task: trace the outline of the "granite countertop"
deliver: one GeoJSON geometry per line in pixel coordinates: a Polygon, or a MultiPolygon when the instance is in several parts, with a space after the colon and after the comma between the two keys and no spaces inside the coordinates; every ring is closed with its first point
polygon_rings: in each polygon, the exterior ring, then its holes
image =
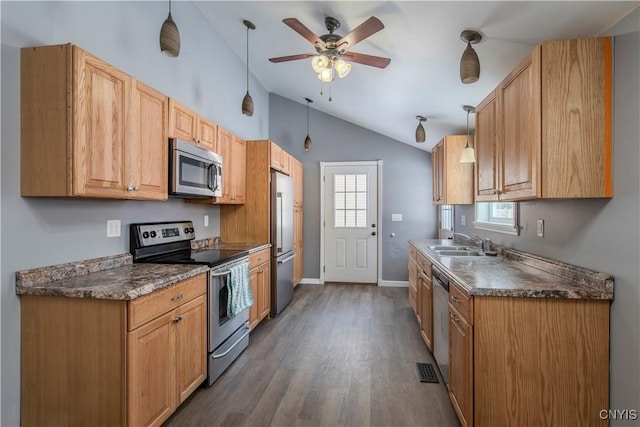
{"type": "Polygon", "coordinates": [[[218,243],[215,238],[196,240],[192,241],[192,249],[195,250],[244,250],[249,252],[249,254],[272,247],[270,243],[266,243],[262,244],[258,243],[218,243]]]}
{"type": "Polygon", "coordinates": [[[130,254],[119,255],[16,272],[16,295],[56,296],[118,300],[132,300],[155,291],[169,286],[178,282],[209,271],[209,267],[202,265],[176,265],[132,263],[132,258],[130,254]]]}
{"type": "Polygon", "coordinates": [[[499,248],[500,256],[495,257],[489,256],[440,256],[427,246],[439,245],[446,246],[455,244],[452,240],[427,239],[408,242],[461,287],[467,295],[583,299],[600,299],[613,300],[614,279],[611,275],[583,268],[508,248],[499,248]]]}

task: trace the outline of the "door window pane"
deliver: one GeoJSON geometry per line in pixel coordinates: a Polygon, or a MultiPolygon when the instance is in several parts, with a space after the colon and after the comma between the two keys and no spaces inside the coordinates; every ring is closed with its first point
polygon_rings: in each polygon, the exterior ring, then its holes
{"type": "Polygon", "coordinates": [[[334,174],[334,228],[367,228],[367,195],[368,183],[366,174],[334,174]]]}

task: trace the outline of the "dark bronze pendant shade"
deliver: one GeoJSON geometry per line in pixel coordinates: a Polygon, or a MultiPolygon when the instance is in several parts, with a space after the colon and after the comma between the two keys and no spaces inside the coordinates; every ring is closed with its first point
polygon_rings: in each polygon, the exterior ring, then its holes
{"type": "Polygon", "coordinates": [[[164,22],[161,28],[159,40],[161,52],[170,57],[178,57],[180,50],[180,35],[177,26],[172,18],[171,11],[171,0],[169,0],[169,11],[167,19],[164,22]]]}
{"type": "Polygon", "coordinates": [[[462,83],[469,84],[478,81],[480,74],[480,64],[478,56],[476,52],[471,45],[478,43],[482,40],[482,35],[478,32],[474,30],[465,30],[460,34],[461,39],[467,43],[467,46],[463,53],[460,63],[460,76],[462,83]]]}
{"type": "Polygon", "coordinates": [[[308,98],[304,98],[307,102],[307,133],[306,137],[304,141],[304,149],[308,151],[309,150],[311,149],[312,145],[312,141],[309,135],[309,104],[313,102],[314,101],[308,98]]]}
{"type": "Polygon", "coordinates": [[[422,124],[422,122],[427,120],[427,118],[419,115],[415,118],[419,121],[418,125],[416,129],[415,136],[416,142],[419,143],[425,142],[426,138],[426,133],[424,128],[422,124]]]}
{"type": "Polygon", "coordinates": [[[257,27],[253,23],[247,20],[242,21],[247,28],[247,45],[246,50],[247,54],[246,59],[246,82],[247,90],[242,102],[242,114],[251,117],[254,111],[254,104],[251,96],[249,93],[249,29],[253,30],[257,27]]]}

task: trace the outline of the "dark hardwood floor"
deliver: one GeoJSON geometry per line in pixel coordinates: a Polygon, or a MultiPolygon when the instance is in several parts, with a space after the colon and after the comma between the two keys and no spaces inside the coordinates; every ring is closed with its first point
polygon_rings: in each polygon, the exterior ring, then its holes
{"type": "Polygon", "coordinates": [[[299,285],[296,289],[293,302],[276,318],[264,320],[251,334],[249,347],[210,389],[200,388],[166,421],[165,426],[375,426],[460,426],[441,378],[439,383],[419,383],[415,362],[436,363],[419,335],[416,318],[408,302],[407,289],[357,285],[299,285]]]}

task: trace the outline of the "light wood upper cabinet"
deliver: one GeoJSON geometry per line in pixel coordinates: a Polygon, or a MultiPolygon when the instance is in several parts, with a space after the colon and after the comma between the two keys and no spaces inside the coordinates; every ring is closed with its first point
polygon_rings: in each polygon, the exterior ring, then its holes
{"type": "Polygon", "coordinates": [[[294,190],[294,206],[303,206],[303,189],[304,179],[303,175],[304,171],[302,162],[293,157],[290,157],[291,167],[291,175],[293,180],[294,190]]]}
{"type": "Polygon", "coordinates": [[[166,118],[167,98],[124,73],[74,45],[66,44],[21,49],[21,195],[134,199],[167,199],[167,175],[166,118]],[[145,164],[144,171],[139,165],[145,164]]]}
{"type": "Polygon", "coordinates": [[[501,83],[495,91],[495,101],[491,95],[478,106],[477,119],[477,143],[479,152],[477,161],[476,192],[477,200],[523,200],[539,198],[600,198],[613,196],[612,181],[612,56],[611,37],[544,42],[533,50],[501,83]],[[495,156],[490,152],[494,140],[495,156]]]}
{"type": "Polygon", "coordinates": [[[497,110],[496,91],[494,90],[476,107],[475,120],[476,120],[475,151],[476,158],[475,177],[475,201],[479,202],[494,201],[498,200],[498,191],[499,185],[498,180],[499,150],[496,132],[498,114],[497,110]]]}
{"type": "MultiPolygon", "coordinates": [[[[457,135],[453,136],[447,136],[440,141],[432,151],[433,194],[433,204],[473,204],[473,163],[460,163],[460,156],[466,144],[467,139],[467,135],[457,135]]],[[[470,136],[469,143],[473,145],[473,140],[470,136]]]]}
{"type": "Polygon", "coordinates": [[[283,149],[275,143],[271,142],[270,164],[271,168],[279,171],[290,176],[291,172],[291,158],[289,154],[283,149]]]}
{"type": "Polygon", "coordinates": [[[174,99],[170,97],[169,102],[169,138],[174,138],[181,139],[208,150],[218,153],[217,134],[217,125],[174,99]]]}

